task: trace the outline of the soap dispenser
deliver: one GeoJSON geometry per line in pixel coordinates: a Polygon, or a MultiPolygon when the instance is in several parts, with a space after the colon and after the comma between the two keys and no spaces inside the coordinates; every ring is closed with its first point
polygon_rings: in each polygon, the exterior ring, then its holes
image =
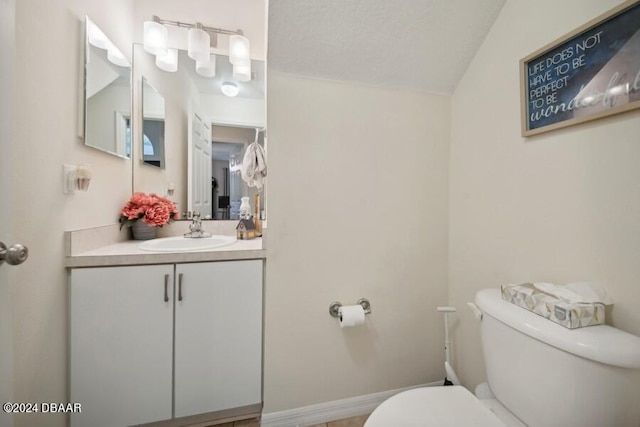
{"type": "Polygon", "coordinates": [[[251,219],[251,207],[249,202],[250,198],[248,197],[242,197],[241,200],[241,204],[239,210],[241,220],[242,219],[251,219]]]}

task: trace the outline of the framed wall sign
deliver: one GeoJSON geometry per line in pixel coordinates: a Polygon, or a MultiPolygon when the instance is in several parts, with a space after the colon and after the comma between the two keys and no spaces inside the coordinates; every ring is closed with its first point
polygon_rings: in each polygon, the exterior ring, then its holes
{"type": "Polygon", "coordinates": [[[528,136],[608,116],[640,107],[640,0],[631,0],[624,3],[526,57],[520,60],[522,136],[528,136]]]}

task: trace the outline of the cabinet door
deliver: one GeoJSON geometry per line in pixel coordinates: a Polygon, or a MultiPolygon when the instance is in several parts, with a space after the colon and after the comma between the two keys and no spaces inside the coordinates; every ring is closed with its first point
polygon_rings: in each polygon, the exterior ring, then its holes
{"type": "Polygon", "coordinates": [[[176,304],[175,323],[175,416],[178,417],[261,403],[262,363],[262,260],[257,260],[177,265],[178,290],[176,304]]]}
{"type": "Polygon", "coordinates": [[[172,388],[173,265],[167,266],[120,267],[76,269],[71,271],[71,401],[82,403],[82,413],[72,415],[71,422],[72,427],[103,427],[125,426],[171,418],[172,388]],[[168,301],[165,301],[165,279],[167,284],[168,301]]]}

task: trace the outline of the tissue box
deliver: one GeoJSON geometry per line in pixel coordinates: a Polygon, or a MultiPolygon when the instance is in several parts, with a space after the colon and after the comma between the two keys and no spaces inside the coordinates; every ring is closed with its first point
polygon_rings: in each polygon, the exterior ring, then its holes
{"type": "Polygon", "coordinates": [[[516,285],[501,286],[502,298],[507,301],[533,312],[563,326],[571,329],[602,324],[605,322],[605,308],[604,304],[598,303],[569,303],[537,289],[530,282],[516,285]]]}

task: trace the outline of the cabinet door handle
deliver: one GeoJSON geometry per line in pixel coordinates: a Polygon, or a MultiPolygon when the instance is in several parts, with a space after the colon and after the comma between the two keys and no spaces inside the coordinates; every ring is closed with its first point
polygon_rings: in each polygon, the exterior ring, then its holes
{"type": "Polygon", "coordinates": [[[164,277],[164,301],[167,302],[169,301],[168,290],[169,278],[169,274],[165,274],[164,277]]]}
{"type": "Polygon", "coordinates": [[[178,287],[178,301],[182,301],[183,297],[182,296],[182,287],[183,277],[183,273],[181,273],[179,274],[178,287]]]}

